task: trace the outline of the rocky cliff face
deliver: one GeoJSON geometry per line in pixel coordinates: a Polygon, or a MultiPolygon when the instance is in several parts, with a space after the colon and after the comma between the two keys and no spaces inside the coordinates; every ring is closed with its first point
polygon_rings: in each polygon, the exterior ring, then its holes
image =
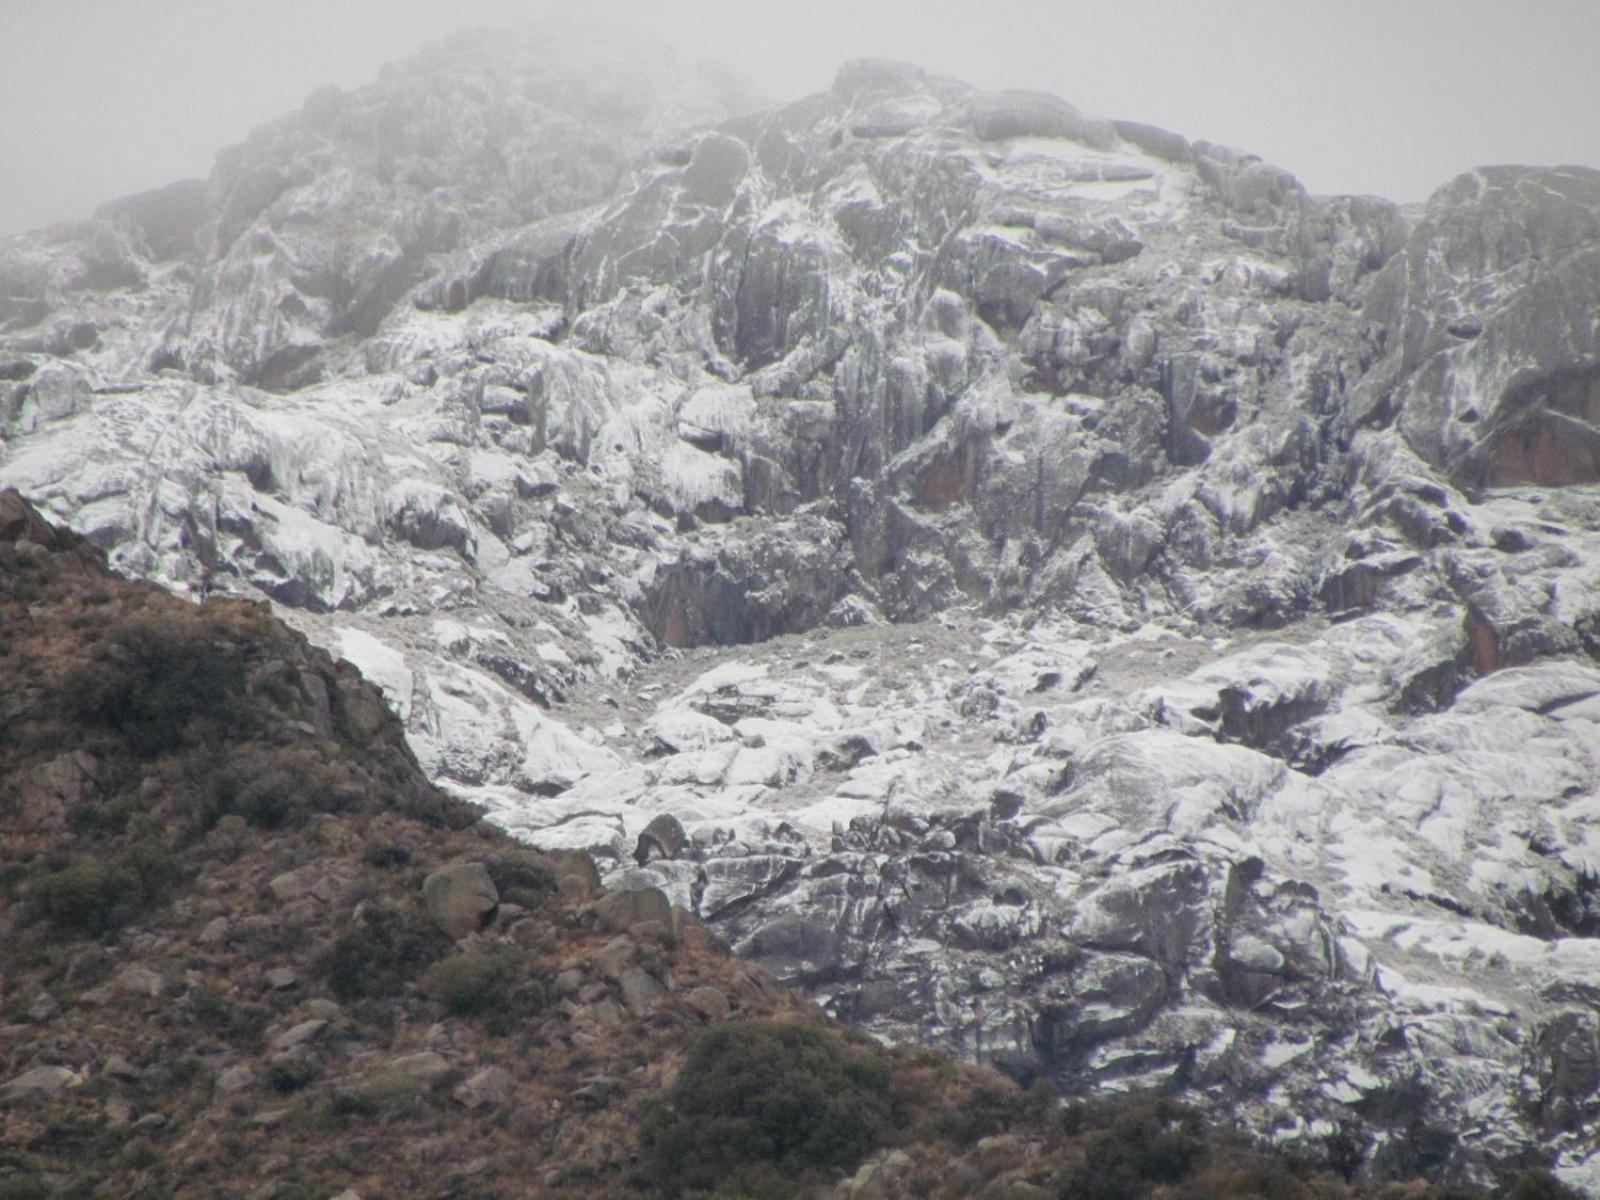
{"type": "Polygon", "coordinates": [[[1571,1180],[1600,1187],[1600,1019],[1596,1012],[1600,638],[1600,171],[1490,167],[1449,182],[1418,212],[1366,197],[1316,197],[1260,159],[1024,93],[985,93],[896,64],[851,64],[824,95],[754,113],[736,85],[655,59],[623,74],[580,67],[550,45],[463,40],[436,50],[353,95],[325,95],[221,157],[211,180],[109,205],[94,222],[17,239],[0,254],[0,476],[94,539],[122,570],[183,587],[257,592],[384,688],[427,772],[540,846],[581,847],[692,908],[741,950],[871,1029],[927,1039],[1074,1092],[1145,1085],[1195,1092],[1280,1139],[1356,1145],[1369,1172],[1481,1177],[1526,1155],[1555,1155],[1571,1180]]]}

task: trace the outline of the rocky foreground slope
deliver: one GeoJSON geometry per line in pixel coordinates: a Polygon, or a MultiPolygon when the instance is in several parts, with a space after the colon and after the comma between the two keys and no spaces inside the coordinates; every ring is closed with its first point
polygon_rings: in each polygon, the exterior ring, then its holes
{"type": "Polygon", "coordinates": [[[729,81],[647,55],[639,69],[594,70],[598,43],[463,37],[352,93],[327,92],[222,156],[210,178],[108,205],[91,221],[15,239],[0,252],[0,477],[105,548],[119,570],[177,587],[258,595],[382,688],[428,776],[538,846],[591,851],[609,879],[659,886],[757,962],[868,1029],[933,1042],[1073,1094],[1151,1085],[1203,1098],[1262,1134],[1306,1146],[1348,1138],[1367,1173],[1486,1179],[1509,1164],[1552,1154],[1564,1178],[1600,1190],[1600,830],[1600,171],[1492,166],[1460,177],[1415,211],[1369,197],[1315,197],[1259,158],[1024,93],[986,93],[897,64],[850,64],[827,93],[762,111],[729,81]]]}

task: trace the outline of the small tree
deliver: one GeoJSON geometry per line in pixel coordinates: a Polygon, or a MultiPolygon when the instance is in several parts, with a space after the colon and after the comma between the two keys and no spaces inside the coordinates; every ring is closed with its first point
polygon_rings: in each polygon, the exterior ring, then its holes
{"type": "Polygon", "coordinates": [[[850,1048],[831,1032],[801,1025],[765,1021],[724,1025],[710,1030],[695,1044],[666,1096],[666,1104],[645,1127],[654,1185],[669,1196],[746,1179],[760,1179],[769,1184],[775,1174],[793,1182],[810,1170],[852,1167],[882,1139],[893,1123],[890,1075],[882,1061],[868,1051],[850,1048]]]}

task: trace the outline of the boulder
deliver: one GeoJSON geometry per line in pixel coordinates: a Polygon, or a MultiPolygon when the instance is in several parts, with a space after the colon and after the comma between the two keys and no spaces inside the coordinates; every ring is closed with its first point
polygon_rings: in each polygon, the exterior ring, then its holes
{"type": "Polygon", "coordinates": [[[553,850],[545,853],[556,876],[558,890],[563,895],[576,900],[587,900],[598,895],[603,890],[600,875],[593,858],[581,850],[553,850]]]}
{"type": "Polygon", "coordinates": [[[256,1082],[256,1074],[247,1066],[240,1065],[225,1069],[218,1075],[215,1086],[217,1091],[227,1094],[237,1093],[250,1087],[256,1082]]]}
{"type": "Polygon", "coordinates": [[[661,889],[656,887],[645,887],[632,890],[611,889],[589,906],[588,912],[600,928],[622,933],[653,932],[668,932],[672,925],[672,909],[669,899],[661,889]]]}
{"type": "Polygon", "coordinates": [[[513,1077],[504,1068],[493,1066],[479,1071],[471,1076],[454,1090],[453,1095],[458,1102],[469,1108],[495,1107],[504,1103],[512,1094],[515,1084],[513,1077]]]}
{"type": "Polygon", "coordinates": [[[731,1014],[731,1004],[726,995],[719,989],[708,986],[701,986],[693,989],[684,995],[684,1002],[698,1015],[707,1021],[714,1022],[726,1019],[731,1014]]]}
{"type": "Polygon", "coordinates": [[[613,981],[619,979],[624,971],[637,962],[639,953],[637,944],[630,938],[623,936],[614,939],[592,955],[590,960],[594,968],[603,977],[613,981]]]}
{"type": "Polygon", "coordinates": [[[34,1100],[51,1099],[67,1091],[81,1086],[85,1080],[78,1073],[61,1066],[42,1066],[33,1069],[0,1086],[0,1106],[34,1100]]]}
{"type": "Polygon", "coordinates": [[[294,987],[299,981],[299,977],[293,969],[285,967],[271,968],[263,974],[263,979],[268,988],[275,990],[284,990],[294,987]]]}
{"type": "MultiPolygon", "coordinates": [[[[656,859],[673,859],[681,856],[690,845],[689,839],[678,819],[670,813],[661,813],[651,820],[638,837],[634,857],[636,862],[641,866],[656,859]]],[[[711,722],[721,727],[719,722],[711,722]]]]}
{"type": "Polygon", "coordinates": [[[164,980],[157,972],[139,964],[130,964],[113,976],[112,985],[116,991],[128,995],[154,998],[161,995],[164,989],[164,980]]]}
{"type": "Polygon", "coordinates": [[[350,871],[341,865],[317,863],[278,875],[267,884],[275,897],[286,904],[304,900],[312,900],[329,905],[339,899],[350,882],[350,871]]]}
{"type": "Polygon", "coordinates": [[[306,1044],[319,1037],[328,1026],[328,1021],[318,1018],[314,1018],[299,1023],[275,1037],[272,1041],[272,1046],[278,1050],[289,1050],[306,1044]]]}
{"type": "Polygon", "coordinates": [[[390,1061],[387,1069],[400,1072],[417,1081],[425,1087],[431,1088],[437,1085],[452,1072],[453,1068],[443,1055],[433,1051],[425,1051],[399,1057],[390,1061]]]}
{"type": "Polygon", "coordinates": [[[644,1015],[667,990],[657,978],[641,968],[631,967],[622,971],[618,980],[618,985],[625,1006],[635,1017],[644,1015]]]}
{"type": "Polygon", "coordinates": [[[499,901],[498,892],[486,867],[482,863],[470,862],[441,868],[426,877],[423,888],[425,904],[429,915],[438,928],[453,938],[460,938],[485,927],[492,920],[499,901]]]}
{"type": "Polygon", "coordinates": [[[125,1081],[136,1081],[140,1076],[140,1071],[120,1055],[112,1055],[106,1059],[102,1065],[102,1073],[113,1078],[125,1081]]]}

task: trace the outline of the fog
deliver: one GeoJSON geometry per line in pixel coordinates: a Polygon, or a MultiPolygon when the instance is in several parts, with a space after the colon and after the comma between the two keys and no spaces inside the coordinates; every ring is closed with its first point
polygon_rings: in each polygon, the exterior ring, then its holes
{"type": "Polygon", "coordinates": [[[1600,164],[1600,75],[1592,61],[1600,39],[1600,3],[1588,0],[1351,0],[1323,3],[1294,0],[995,0],[983,4],[925,0],[822,0],[780,5],[758,0],[597,0],[556,5],[498,0],[0,0],[0,234],[83,216],[108,198],[207,172],[215,152],[328,82],[354,88],[376,77],[379,67],[462,25],[535,24],[552,12],[574,14],[672,44],[684,58],[722,61],[776,100],[825,88],[841,61],[862,56],[898,57],[984,86],[1046,89],[1101,115],[1142,120],[1249,150],[1292,170],[1315,192],[1372,192],[1403,201],[1419,200],[1461,170],[1487,162],[1600,164]]]}

